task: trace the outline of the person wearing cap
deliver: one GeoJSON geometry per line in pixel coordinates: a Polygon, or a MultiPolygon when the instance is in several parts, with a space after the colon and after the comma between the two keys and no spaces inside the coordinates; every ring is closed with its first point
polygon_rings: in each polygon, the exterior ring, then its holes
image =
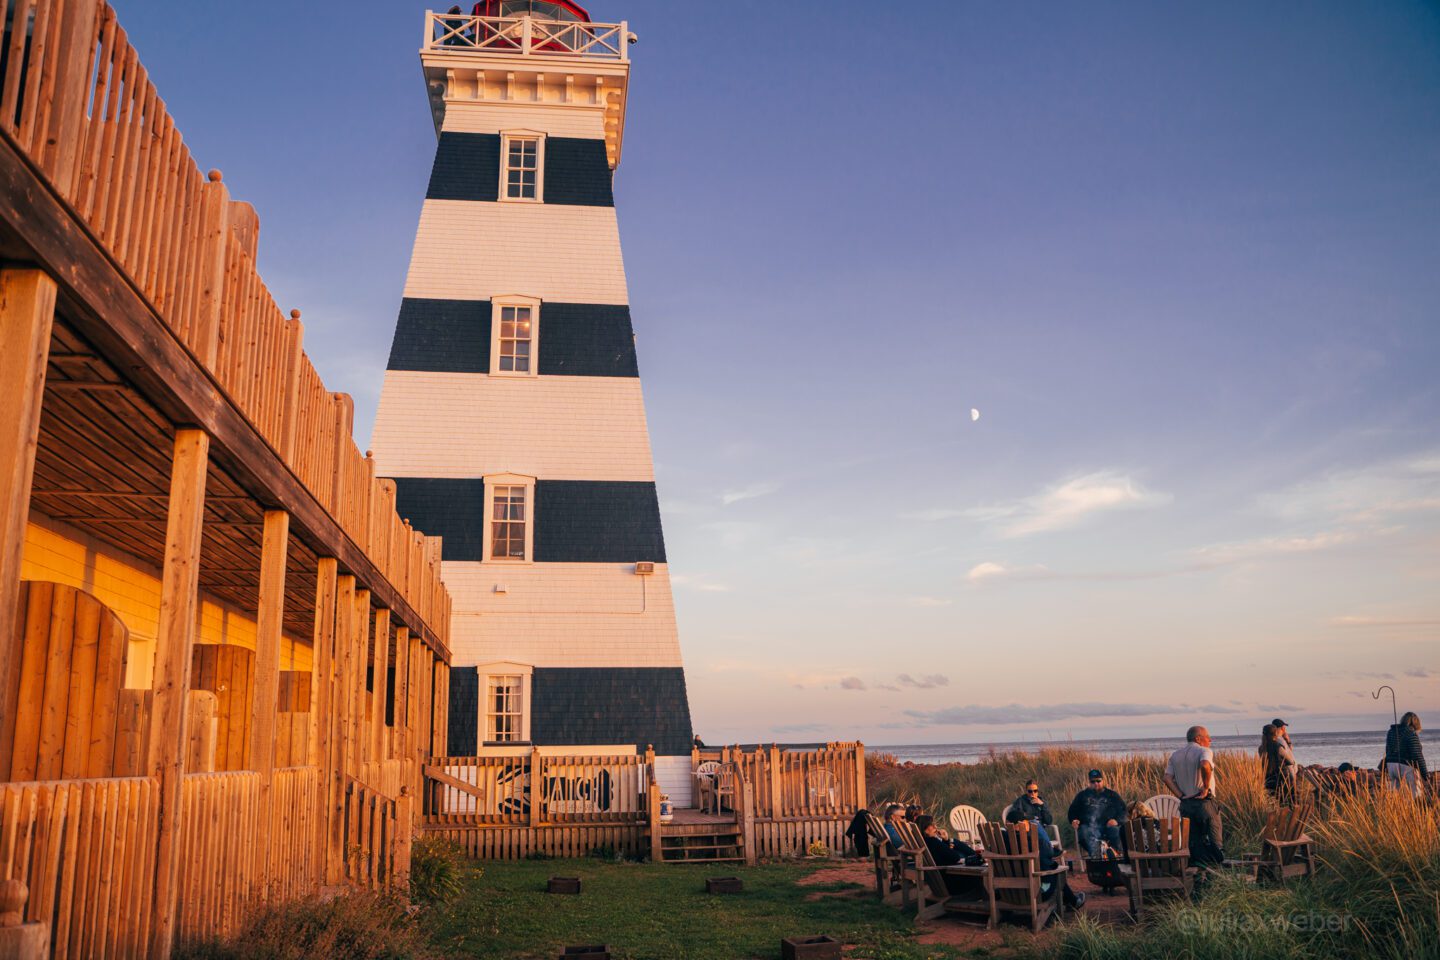
{"type": "Polygon", "coordinates": [[[1106,787],[1103,772],[1098,769],[1091,769],[1088,774],[1089,787],[1079,791],[1068,808],[1067,816],[1076,832],[1078,843],[1089,858],[1099,858],[1101,851],[1100,846],[1102,839],[1118,850],[1121,844],[1120,823],[1125,817],[1125,803],[1118,793],[1106,787]]]}
{"type": "Polygon", "coordinates": [[[1293,751],[1293,744],[1291,740],[1288,724],[1282,718],[1276,718],[1271,721],[1271,725],[1276,728],[1277,734],[1284,741],[1285,745],[1293,751]]]}

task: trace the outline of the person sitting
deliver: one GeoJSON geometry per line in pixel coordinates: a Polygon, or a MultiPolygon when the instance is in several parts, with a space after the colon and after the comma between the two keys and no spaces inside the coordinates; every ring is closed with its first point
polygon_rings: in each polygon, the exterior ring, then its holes
{"type": "Polygon", "coordinates": [[[1089,787],[1078,792],[1069,807],[1067,816],[1076,832],[1078,844],[1089,858],[1099,858],[1102,852],[1101,845],[1102,841],[1118,849],[1121,844],[1120,822],[1125,817],[1125,803],[1118,793],[1106,787],[1103,771],[1091,768],[1088,775],[1089,787]]]}
{"type": "Polygon", "coordinates": [[[882,824],[890,843],[893,852],[898,853],[904,845],[903,840],[897,826],[898,822],[904,818],[904,807],[896,803],[892,803],[886,807],[882,824]]]}
{"type": "Polygon", "coordinates": [[[1019,810],[1024,820],[1037,820],[1047,828],[1053,824],[1053,817],[1049,808],[1042,796],[1036,780],[1030,779],[1024,783],[1024,792],[1012,802],[1005,812],[1007,819],[1010,810],[1019,810]]]}
{"type": "MultiPolygon", "coordinates": [[[[933,817],[921,814],[915,821],[924,836],[926,847],[934,863],[939,867],[962,866],[978,860],[979,855],[972,847],[960,840],[947,838],[935,825],[933,817]]],[[[972,894],[977,897],[985,892],[983,878],[942,873],[947,890],[952,895],[972,894]]]]}
{"type": "MultiPolygon", "coordinates": [[[[1021,812],[1012,808],[1006,812],[1006,822],[1012,824],[1023,824],[1032,830],[1038,831],[1037,846],[1039,857],[1040,869],[1045,872],[1054,869],[1057,865],[1055,848],[1044,826],[1037,820],[1026,820],[1021,812]]],[[[1076,909],[1083,905],[1086,898],[1084,893],[1077,893],[1071,890],[1068,884],[1063,884],[1063,894],[1066,907],[1076,909]]],[[[1052,889],[1055,882],[1053,878],[1046,878],[1041,884],[1042,894],[1048,895],[1052,889]]]]}

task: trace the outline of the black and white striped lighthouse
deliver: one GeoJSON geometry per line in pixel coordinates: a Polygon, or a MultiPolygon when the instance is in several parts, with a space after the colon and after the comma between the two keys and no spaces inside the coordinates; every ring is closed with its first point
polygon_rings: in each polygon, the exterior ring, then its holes
{"type": "Polygon", "coordinates": [[[654,748],[661,784],[682,803],[688,792],[691,725],[612,190],[612,176],[621,156],[629,69],[627,25],[593,23],[578,5],[565,1],[487,0],[469,14],[429,14],[421,58],[439,137],[371,441],[380,475],[396,479],[399,512],[424,533],[443,536],[444,576],[454,599],[450,750],[455,755],[539,748],[654,748]]]}

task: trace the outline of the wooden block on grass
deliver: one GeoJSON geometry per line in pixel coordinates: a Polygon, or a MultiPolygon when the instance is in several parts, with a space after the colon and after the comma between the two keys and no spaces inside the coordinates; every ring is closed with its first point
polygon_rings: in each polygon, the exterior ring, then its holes
{"type": "Polygon", "coordinates": [[[557,960],[611,960],[611,956],[607,945],[583,945],[565,947],[557,960]]]}
{"type": "Polygon", "coordinates": [[[734,894],[743,892],[743,881],[737,877],[707,878],[705,886],[706,892],[712,894],[734,894]]]}
{"type": "Polygon", "coordinates": [[[551,877],[547,882],[546,892],[554,894],[579,894],[581,890],[581,882],[579,878],[569,877],[551,877]]]}
{"type": "Polygon", "coordinates": [[[841,942],[826,935],[786,938],[781,940],[781,950],[782,960],[842,960],[841,942]]]}

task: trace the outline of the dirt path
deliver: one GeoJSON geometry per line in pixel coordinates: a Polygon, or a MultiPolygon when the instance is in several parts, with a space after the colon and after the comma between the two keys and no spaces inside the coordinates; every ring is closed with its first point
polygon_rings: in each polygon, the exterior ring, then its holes
{"type": "MultiPolygon", "coordinates": [[[[983,920],[973,921],[956,915],[918,923],[918,942],[956,947],[963,949],[1002,948],[1011,942],[1028,941],[1032,936],[1024,926],[1011,920],[1002,921],[1000,928],[988,930],[983,920]]],[[[853,884],[842,891],[809,893],[810,898],[831,896],[861,898],[874,896],[874,875],[869,861],[851,860],[825,866],[797,881],[801,887],[837,884],[853,884]]],[[[1072,872],[1069,877],[1070,888],[1086,894],[1087,901],[1081,909],[1086,915],[1104,922],[1128,922],[1128,901],[1122,887],[1109,896],[1090,883],[1082,872],[1072,872]]],[[[1040,937],[1046,937],[1053,928],[1053,923],[1040,937]]]]}

